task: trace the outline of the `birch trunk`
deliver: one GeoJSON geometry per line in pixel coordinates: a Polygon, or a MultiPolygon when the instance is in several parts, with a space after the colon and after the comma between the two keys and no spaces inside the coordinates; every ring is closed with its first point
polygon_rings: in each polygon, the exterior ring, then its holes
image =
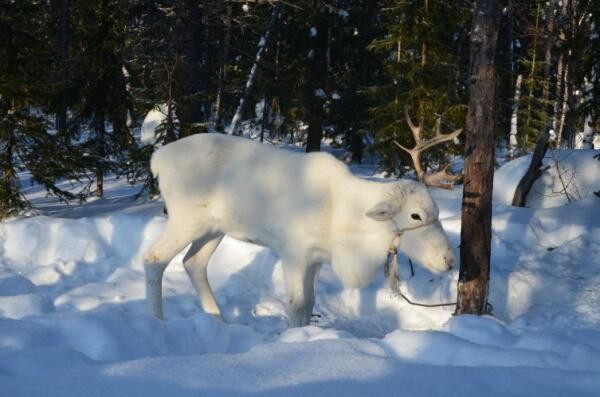
{"type": "Polygon", "coordinates": [[[557,76],[555,96],[556,96],[554,103],[552,118],[552,129],[554,133],[554,141],[553,146],[556,148],[560,147],[561,133],[559,130],[562,107],[563,88],[564,72],[563,59],[562,55],[560,55],[557,64],[557,76]]]}
{"type": "Polygon", "coordinates": [[[591,125],[592,119],[590,115],[587,115],[585,119],[583,132],[582,132],[580,137],[578,137],[576,144],[577,149],[594,149],[594,131],[591,125]]]}
{"type": "Polygon", "coordinates": [[[568,104],[569,91],[569,87],[566,83],[568,79],[569,72],[569,68],[567,67],[564,72],[563,83],[563,91],[561,101],[561,105],[559,113],[560,114],[558,126],[557,136],[556,145],[555,143],[556,149],[560,147],[562,141],[568,104]]]}
{"type": "Polygon", "coordinates": [[[515,154],[518,144],[517,138],[518,128],[518,113],[521,90],[522,78],[522,74],[518,74],[515,86],[515,92],[513,100],[512,112],[511,117],[511,126],[509,140],[509,144],[508,159],[511,160],[515,158],[515,154]]]}
{"type": "Polygon", "coordinates": [[[283,3],[278,1],[273,10],[265,35],[262,36],[258,44],[258,49],[254,63],[247,80],[244,92],[227,132],[230,136],[236,134],[239,127],[244,110],[248,101],[257,78],[259,65],[265,52],[267,51],[269,39],[275,28],[278,17],[283,7],[283,3]]]}

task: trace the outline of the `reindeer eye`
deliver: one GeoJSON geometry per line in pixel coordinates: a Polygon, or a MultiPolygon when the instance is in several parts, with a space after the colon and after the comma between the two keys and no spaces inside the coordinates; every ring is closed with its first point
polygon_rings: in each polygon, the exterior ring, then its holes
{"type": "Polygon", "coordinates": [[[419,214],[415,213],[413,213],[412,215],[411,213],[411,218],[415,220],[421,220],[421,218],[419,214]]]}

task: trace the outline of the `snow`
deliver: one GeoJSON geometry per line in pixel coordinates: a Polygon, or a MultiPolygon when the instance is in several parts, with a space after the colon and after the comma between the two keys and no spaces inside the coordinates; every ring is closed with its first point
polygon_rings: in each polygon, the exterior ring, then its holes
{"type": "MultiPolygon", "coordinates": [[[[592,194],[571,203],[549,207],[550,196],[531,208],[512,208],[506,201],[518,175],[529,165],[526,157],[509,162],[496,172],[490,295],[494,317],[452,316],[453,307],[431,309],[412,306],[393,297],[381,272],[367,289],[343,289],[328,265],[323,268],[318,283],[314,322],[304,328],[287,329],[285,288],[280,261],[270,250],[225,237],[209,264],[209,278],[227,323],[203,313],[181,263],[181,253],[166,270],[164,287],[166,321],[159,321],[145,314],[142,256],[166,225],[161,202],[126,200],[139,188],[108,177],[106,198],[67,206],[44,196],[37,187],[26,191],[42,214],[0,223],[0,396],[128,396],[135,395],[156,396],[334,395],[505,396],[600,396],[600,199],[592,194]]],[[[404,257],[399,267],[405,293],[414,300],[430,303],[450,302],[455,298],[457,272],[435,275],[417,266],[413,278],[404,257]]],[[[455,248],[459,244],[461,190],[433,190],[444,226],[455,248]]],[[[560,158],[564,165],[577,164],[582,171],[588,154],[583,151],[560,158]]],[[[368,178],[379,179],[367,165],[353,170],[368,178]]]]}
{"type": "Polygon", "coordinates": [[[148,112],[142,123],[140,143],[143,145],[153,145],[156,141],[155,131],[157,127],[161,124],[166,117],[166,113],[159,109],[153,109],[148,112]]]}
{"type": "MultiPolygon", "coordinates": [[[[544,171],[541,176],[534,184],[528,196],[527,206],[533,208],[548,208],[560,206],[594,196],[593,193],[600,190],[600,160],[594,157],[600,154],[599,150],[588,150],[548,149],[543,162],[544,166],[544,171]]],[[[494,200],[498,203],[511,205],[515,190],[520,179],[525,173],[531,161],[531,155],[526,155],[505,164],[495,174],[494,200]]]]}
{"type": "MultiPolygon", "coordinates": [[[[140,134],[140,145],[154,145],[156,142],[156,130],[160,125],[166,119],[167,115],[167,108],[166,104],[160,104],[155,108],[149,111],[145,117],[142,123],[140,134]]],[[[177,122],[177,118],[175,115],[175,122],[177,122]]]]}
{"type": "Polygon", "coordinates": [[[346,20],[349,18],[349,12],[347,10],[343,9],[338,9],[337,12],[338,16],[339,16],[346,20]]]}

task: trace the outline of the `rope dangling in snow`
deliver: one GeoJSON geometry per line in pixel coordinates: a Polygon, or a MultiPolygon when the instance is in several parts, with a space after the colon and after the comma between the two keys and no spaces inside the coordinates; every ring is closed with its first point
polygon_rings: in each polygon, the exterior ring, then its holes
{"type": "Polygon", "coordinates": [[[456,302],[433,304],[429,304],[414,302],[407,297],[401,290],[401,280],[398,274],[398,269],[397,250],[396,248],[403,233],[408,230],[412,230],[438,222],[437,219],[436,221],[423,224],[415,227],[407,228],[397,232],[390,248],[384,269],[384,276],[388,279],[391,291],[394,296],[404,299],[407,302],[412,305],[424,307],[439,307],[456,305],[456,302]]]}

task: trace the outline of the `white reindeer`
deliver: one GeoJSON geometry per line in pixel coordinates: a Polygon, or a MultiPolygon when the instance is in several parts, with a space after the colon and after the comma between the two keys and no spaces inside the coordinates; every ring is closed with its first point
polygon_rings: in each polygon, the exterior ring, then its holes
{"type": "Polygon", "coordinates": [[[366,286],[385,262],[388,252],[399,233],[408,229],[399,242],[399,249],[429,270],[439,272],[452,269],[455,259],[447,237],[438,221],[438,209],[424,185],[408,180],[386,183],[372,182],[353,176],[342,162],[325,153],[292,153],[245,139],[218,134],[201,134],[188,137],[158,149],[152,157],[151,168],[154,176],[159,178],[159,186],[168,210],[168,223],[164,232],[145,257],[146,289],[148,308],[158,318],[163,318],[161,285],[164,270],[173,257],[191,243],[191,247],[183,259],[184,266],[199,296],[201,305],[205,312],[221,316],[207,277],[207,266],[210,258],[225,234],[241,240],[269,247],[279,255],[282,262],[288,298],[288,313],[290,326],[303,326],[309,323],[315,299],[314,288],[321,264],[331,263],[334,271],[345,286],[354,288],[366,286]]]}

